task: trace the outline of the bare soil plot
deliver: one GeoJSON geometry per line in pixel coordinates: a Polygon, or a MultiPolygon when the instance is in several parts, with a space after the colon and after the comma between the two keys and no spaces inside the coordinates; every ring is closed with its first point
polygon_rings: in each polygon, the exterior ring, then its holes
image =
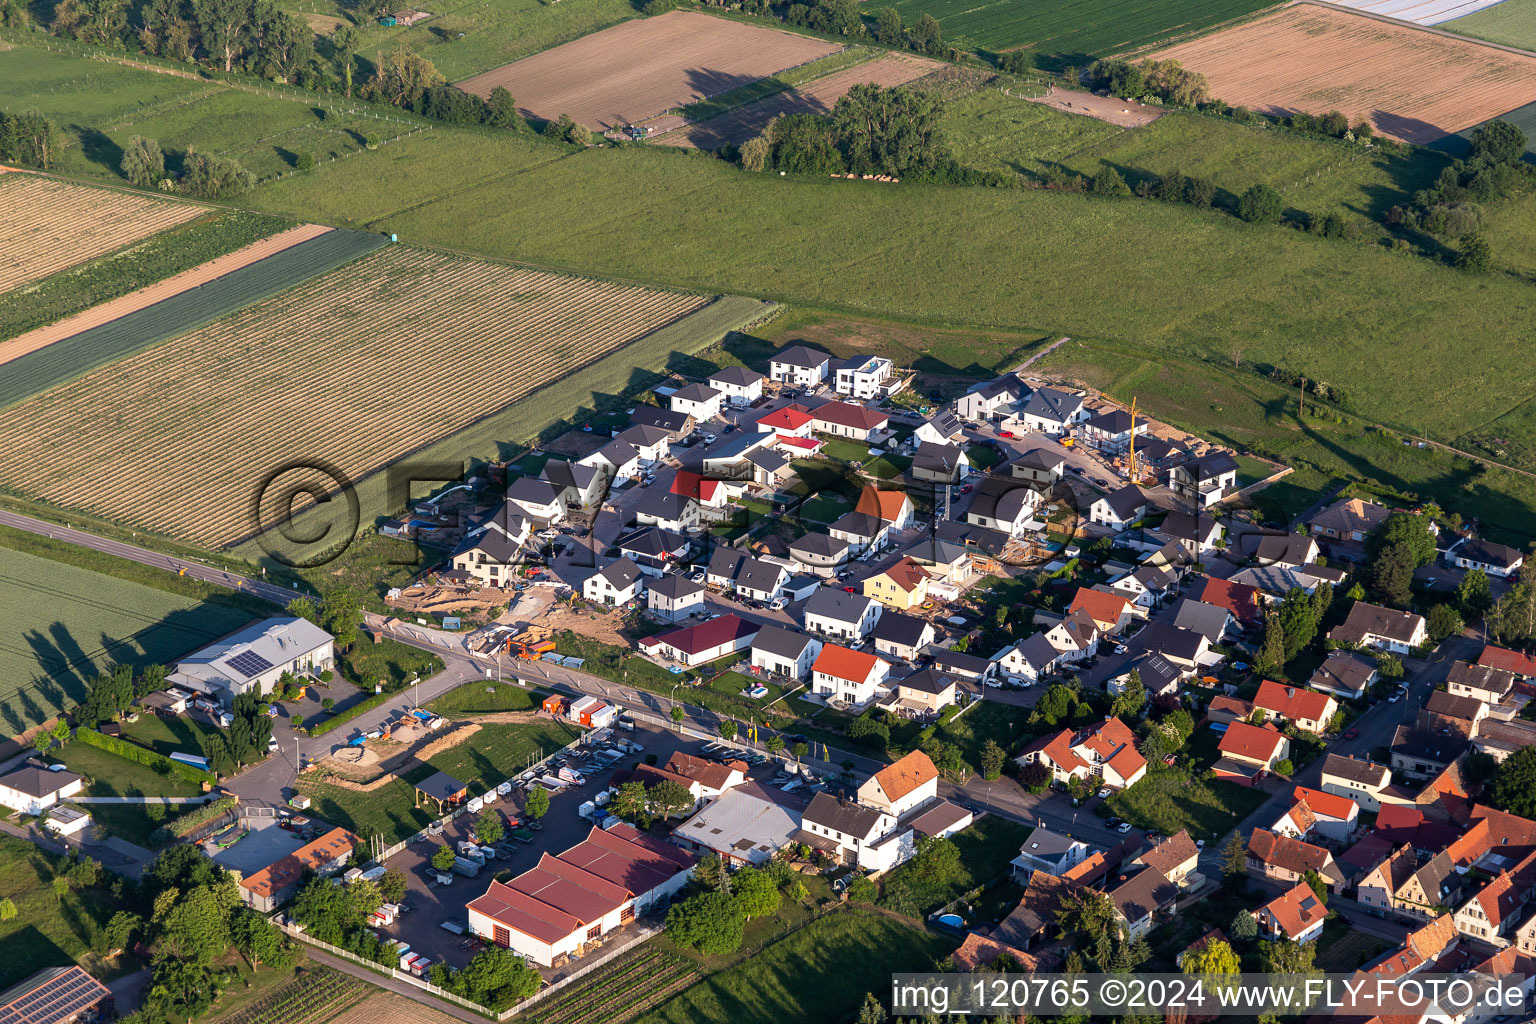
{"type": "Polygon", "coordinates": [[[332,1019],[329,1024],[379,1024],[382,1020],[394,1024],[458,1024],[457,1019],[398,994],[386,992],[378,992],[332,1019]]]}
{"type": "Polygon", "coordinates": [[[1084,115],[1124,127],[1139,127],[1150,123],[1165,113],[1162,109],[1111,96],[1100,96],[1083,91],[1053,89],[1044,95],[1019,97],[1068,113],[1084,115]]]}
{"type": "Polygon", "coordinates": [[[0,180],[0,280],[0,293],[77,265],[203,215],[203,207],[106,189],[76,185],[25,173],[2,172],[0,180]]]}
{"type": "Polygon", "coordinates": [[[222,256],[189,270],[56,322],[0,342],[0,365],[96,326],[107,323],[213,280],[332,230],[323,225],[300,225],[222,256]]]}
{"type": "Polygon", "coordinates": [[[773,29],[729,21],[694,12],[674,11],[661,16],[626,22],[458,83],[465,90],[486,98],[497,85],[508,88],[525,116],[553,120],[563,113],[597,131],[642,120],[673,108],[716,95],[840,50],[840,45],[773,29]]]}
{"type": "Polygon", "coordinates": [[[264,476],[296,459],[329,462],[353,480],[516,402],[528,393],[710,303],[705,297],[538,272],[396,245],[388,247],[221,320],[84,375],[0,412],[0,479],[24,493],[206,545],[228,544],[256,527],[251,503],[264,476]]]}
{"type": "Polygon", "coordinates": [[[919,57],[900,54],[890,54],[864,64],[828,75],[797,88],[787,90],[700,123],[684,126],[654,140],[663,144],[704,149],[716,149],[731,143],[741,143],[761,133],[772,119],[783,114],[808,113],[827,114],[854,85],[870,83],[888,87],[907,84],[943,67],[940,63],[919,57]]]}
{"type": "Polygon", "coordinates": [[[1213,96],[1274,115],[1303,111],[1320,114],[1337,109],[1352,119],[1368,118],[1379,133],[1411,143],[1427,144],[1536,100],[1536,59],[1466,41],[1305,3],[1233,28],[1157,52],[1154,59],[1173,59],[1207,76],[1213,96]]]}

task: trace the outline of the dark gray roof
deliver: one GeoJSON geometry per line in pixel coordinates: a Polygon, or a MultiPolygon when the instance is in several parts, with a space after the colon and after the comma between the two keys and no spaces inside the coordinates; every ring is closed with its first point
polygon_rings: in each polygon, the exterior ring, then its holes
{"type": "Polygon", "coordinates": [[[1023,386],[1017,377],[1012,374],[1006,374],[991,381],[975,385],[968,389],[968,393],[978,394],[986,398],[994,398],[1004,395],[1022,395],[1023,386]]]}
{"type": "Polygon", "coordinates": [[[788,464],[788,460],[783,455],[773,448],[760,448],[746,454],[746,461],[769,472],[776,472],[788,464]]]}
{"type": "Polygon", "coordinates": [[[813,643],[813,639],[805,634],[774,625],[765,625],[758,631],[751,645],[753,650],[758,650],[789,659],[797,659],[807,646],[813,643]]]}
{"type": "Polygon", "coordinates": [[[672,493],[658,486],[645,489],[635,507],[636,512],[668,521],[676,521],[681,519],[689,500],[685,496],[672,493]]]}
{"type": "Polygon", "coordinates": [[[1218,643],[1232,616],[1228,609],[1184,597],[1176,608],[1173,625],[1202,634],[1212,643],[1218,643]]]}
{"type": "Polygon", "coordinates": [[[1123,917],[1130,922],[1140,921],[1166,906],[1178,897],[1179,889],[1158,870],[1149,867],[1130,877],[1109,892],[1109,896],[1123,917]]]}
{"type": "Polygon", "coordinates": [[[910,546],[904,553],[920,563],[927,563],[935,565],[950,565],[965,557],[967,553],[963,545],[939,539],[926,538],[910,546]]]}
{"type": "Polygon", "coordinates": [[[1276,534],[1248,533],[1241,537],[1239,543],[1243,553],[1261,562],[1303,566],[1307,565],[1313,542],[1309,536],[1292,533],[1276,534]]]}
{"type": "Polygon", "coordinates": [[[871,636],[876,640],[881,640],[900,645],[917,647],[922,645],[924,632],[932,628],[931,623],[919,617],[893,611],[884,612],[871,632],[871,636]]]}
{"type": "Polygon", "coordinates": [[[706,402],[718,397],[722,393],[707,385],[698,383],[692,383],[676,391],[671,397],[694,402],[706,402]]]}
{"type": "Polygon", "coordinates": [[[1216,479],[1224,474],[1234,472],[1239,468],[1231,453],[1224,450],[1218,450],[1186,464],[1182,468],[1198,481],[1202,482],[1216,479]]]}
{"type": "Polygon", "coordinates": [[[1019,514],[1026,508],[1038,504],[1041,499],[1040,491],[1023,481],[1007,477],[989,476],[982,480],[975,493],[966,515],[975,515],[1007,522],[1015,522],[1019,514]]]}
{"type": "Polygon", "coordinates": [[[1025,452],[1010,464],[1042,471],[1050,471],[1066,462],[1065,457],[1047,448],[1037,447],[1025,452]]]}
{"type": "Polygon", "coordinates": [[[599,455],[611,465],[617,468],[622,466],[637,458],[638,454],[636,447],[627,441],[615,438],[592,454],[599,455]]]}
{"type": "Polygon", "coordinates": [[[679,574],[668,574],[647,584],[648,591],[657,593],[671,601],[676,601],[690,596],[695,593],[704,591],[706,587],[679,574]]]}
{"type": "Polygon", "coordinates": [[[1082,407],[1082,399],[1073,393],[1053,388],[1040,388],[1033,392],[1025,406],[1024,413],[1055,422],[1064,422],[1076,413],[1082,407]]]}
{"type": "Polygon", "coordinates": [[[1044,632],[1037,632],[1016,645],[1020,655],[1037,672],[1043,671],[1056,662],[1060,654],[1047,638],[1044,632]]]}
{"type": "Polygon", "coordinates": [[[832,524],[831,528],[859,537],[872,538],[878,535],[883,524],[879,517],[866,513],[851,511],[840,518],[832,524]]]}
{"type": "Polygon", "coordinates": [[[932,426],[941,436],[950,437],[963,432],[964,426],[954,412],[948,409],[941,409],[927,420],[927,425],[932,426]]]}
{"type": "Polygon", "coordinates": [[[859,622],[867,611],[874,599],[858,594],[852,594],[835,587],[821,587],[808,601],[804,610],[805,615],[815,615],[840,622],[853,624],[859,622]]]}
{"type": "Polygon", "coordinates": [[[944,649],[933,652],[935,666],[941,669],[968,676],[978,677],[984,674],[990,666],[988,659],[962,652],[944,649]]]}
{"type": "MultiPolygon", "coordinates": [[[[638,423],[621,432],[616,440],[625,441],[637,447],[648,447],[671,438],[683,428],[679,427],[675,430],[659,425],[638,423]]],[[[667,413],[671,416],[686,416],[681,413],[667,413]]]]}
{"type": "Polygon", "coordinates": [[[843,834],[862,838],[867,837],[877,824],[882,814],[879,810],[836,797],[827,792],[818,792],[802,814],[804,823],[813,823],[843,834]]]}
{"type": "Polygon", "coordinates": [[[1322,774],[1346,779],[1363,785],[1378,786],[1385,784],[1390,773],[1388,767],[1366,760],[1329,753],[1325,758],[1322,774]]]}
{"type": "Polygon", "coordinates": [[[542,478],[561,487],[572,486],[579,490],[588,487],[598,475],[598,471],[593,467],[559,459],[551,459],[545,463],[541,474],[542,478]]]}
{"type": "Polygon", "coordinates": [[[712,384],[716,382],[739,387],[749,386],[753,383],[764,379],[764,375],[742,366],[727,366],[709,374],[709,380],[712,384]]]}
{"type": "Polygon", "coordinates": [[[1308,685],[1317,686],[1324,685],[1352,691],[1362,689],[1375,671],[1375,664],[1364,656],[1354,652],[1341,650],[1330,652],[1323,663],[1314,673],[1308,685]]]}
{"type": "Polygon", "coordinates": [[[1129,484],[1103,496],[1102,500],[1106,502],[1119,519],[1126,520],[1133,518],[1139,511],[1145,509],[1149,500],[1147,493],[1136,484],[1129,484]]]}
{"type": "Polygon", "coordinates": [[[1516,678],[1512,672],[1487,666],[1474,665],[1464,661],[1455,661],[1447,676],[1447,682],[1489,691],[1503,696],[1511,692],[1516,678]]]}
{"type": "Polygon", "coordinates": [[[1425,710],[1429,713],[1446,717],[1469,721],[1473,720],[1484,706],[1483,702],[1475,697],[1454,695],[1444,691],[1433,691],[1425,705],[1425,710]]]}
{"type": "Polygon", "coordinates": [[[708,571],[710,575],[726,578],[739,586],[762,590],[771,590],[788,572],[783,566],[758,559],[746,553],[724,547],[716,547],[711,557],[708,571]]]}
{"type": "Polygon", "coordinates": [[[1422,619],[1418,615],[1357,600],[1351,608],[1344,623],[1330,631],[1330,636],[1336,639],[1358,642],[1367,634],[1384,637],[1406,644],[1414,634],[1422,619]]]}
{"type": "Polygon", "coordinates": [[[1160,653],[1172,657],[1193,661],[1199,652],[1202,635],[1194,630],[1180,628],[1169,624],[1153,622],[1147,625],[1130,643],[1141,650],[1160,653]]]}
{"type": "Polygon", "coordinates": [[[990,528],[951,520],[944,520],[935,524],[935,534],[941,540],[962,546],[970,545],[981,551],[994,555],[1002,552],[1011,539],[1007,534],[990,528]]]}
{"type": "Polygon", "coordinates": [[[498,529],[486,529],[479,532],[466,535],[453,550],[452,555],[458,555],[473,551],[482,552],[492,560],[504,564],[514,561],[522,549],[522,545],[498,529]]]}
{"type": "Polygon", "coordinates": [[[438,771],[431,776],[415,785],[415,789],[422,793],[439,800],[444,800],[452,798],[465,791],[466,785],[445,772],[438,771]]]}
{"type": "Polygon", "coordinates": [[[32,797],[40,797],[55,793],[69,785],[82,779],[80,775],[67,771],[51,771],[33,766],[26,765],[0,778],[0,786],[4,786],[32,797]]]}
{"type": "Polygon", "coordinates": [[[1144,686],[1155,693],[1179,681],[1184,673],[1160,654],[1155,652],[1148,652],[1134,659],[1126,668],[1137,670],[1144,686]]]}
{"type": "MultiPolygon", "coordinates": [[[[1132,429],[1134,421],[1130,413],[1122,409],[1115,409],[1090,418],[1085,425],[1110,434],[1129,433],[1132,429]]],[[[1145,425],[1144,419],[1141,425],[1145,425]]]]}
{"type": "Polygon", "coordinates": [[[1394,756],[1402,756],[1421,762],[1445,765],[1459,758],[1467,749],[1468,743],[1463,737],[1452,734],[1439,734],[1422,732],[1406,724],[1398,726],[1394,733],[1391,749],[1394,756]]]}
{"type": "Polygon", "coordinates": [[[780,363],[805,368],[814,368],[827,363],[831,359],[828,353],[801,345],[795,345],[787,348],[772,357],[772,362],[780,363]]]}
{"type": "Polygon", "coordinates": [[[1157,531],[1166,536],[1180,540],[1203,540],[1212,535],[1217,526],[1216,520],[1211,516],[1203,514],[1195,514],[1177,508],[1169,513],[1157,531]]]}
{"type": "Polygon", "coordinates": [[[1484,564],[1505,568],[1513,568],[1523,557],[1522,553],[1514,548],[1483,540],[1469,540],[1464,543],[1456,553],[1457,557],[1484,564]]]}
{"type": "Polygon", "coordinates": [[[530,477],[519,477],[508,486],[506,493],[508,499],[528,502],[532,504],[544,505],[552,503],[558,498],[562,488],[546,480],[530,477]]]}
{"type": "Polygon", "coordinates": [[[615,561],[601,568],[598,573],[608,580],[615,588],[620,590],[627,589],[641,576],[641,572],[637,564],[628,558],[620,558],[615,561]]]}
{"type": "Polygon", "coordinates": [[[614,545],[622,552],[631,552],[656,558],[681,551],[689,545],[687,538],[675,532],[652,526],[647,526],[632,531],[618,538],[614,545]]]}
{"type": "Polygon", "coordinates": [[[791,553],[801,552],[810,555],[830,557],[841,554],[849,548],[848,542],[840,538],[835,538],[826,534],[810,533],[789,544],[791,553]]]}
{"type": "Polygon", "coordinates": [[[950,473],[965,460],[965,452],[957,445],[931,444],[923,444],[913,456],[912,468],[938,473],[950,473]]]}
{"type": "Polygon", "coordinates": [[[949,676],[930,668],[918,672],[895,681],[898,686],[934,695],[942,694],[953,686],[954,682],[949,676]]]}

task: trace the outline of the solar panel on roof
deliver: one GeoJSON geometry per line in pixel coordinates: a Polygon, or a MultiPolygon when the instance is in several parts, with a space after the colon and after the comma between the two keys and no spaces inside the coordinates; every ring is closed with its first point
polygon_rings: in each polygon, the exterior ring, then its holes
{"type": "Polygon", "coordinates": [[[229,667],[247,678],[255,676],[273,667],[272,663],[260,655],[250,651],[246,651],[229,659],[227,663],[229,667]]]}

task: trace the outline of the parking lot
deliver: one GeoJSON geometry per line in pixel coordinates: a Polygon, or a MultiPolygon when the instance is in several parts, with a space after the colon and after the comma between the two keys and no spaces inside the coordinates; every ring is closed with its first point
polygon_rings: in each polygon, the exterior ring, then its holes
{"type": "MultiPolygon", "coordinates": [[[[676,750],[699,754],[706,742],[638,722],[635,731],[614,730],[613,741],[635,741],[644,749],[616,762],[614,767],[580,768],[587,781],[552,794],[550,810],[528,844],[507,838],[495,846],[497,857],[488,859],[474,879],[453,874],[450,885],[437,886],[430,860],[440,845],[447,844],[457,850],[460,843],[470,839],[478,815],[466,812],[451,820],[440,838],[413,842],[385,862],[387,867],[402,871],[407,879],[406,911],[392,925],[378,929],[381,936],[408,941],[413,952],[460,969],[467,964],[478,946],[466,935],[454,934],[440,926],[447,920],[467,927],[465,905],[485,892],[490,881],[500,872],[519,873],[536,865],[543,853],[557,854],[585,839],[594,824],[578,815],[578,807],[607,788],[615,772],[628,769],[655,756],[657,765],[664,765],[676,750]]],[[[517,789],[489,806],[502,814],[504,825],[509,817],[524,819],[525,791],[517,789]]],[[[757,754],[750,776],[765,782],[777,772],[776,763],[757,754]]],[[[652,833],[664,837],[670,830],[655,825],[652,833]]],[[[545,972],[549,978],[560,972],[545,972]]]]}

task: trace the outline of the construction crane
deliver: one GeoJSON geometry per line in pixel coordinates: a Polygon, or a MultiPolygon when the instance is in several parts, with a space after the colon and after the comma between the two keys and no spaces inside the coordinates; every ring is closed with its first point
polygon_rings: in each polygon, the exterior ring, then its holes
{"type": "Polygon", "coordinates": [[[1133,483],[1138,483],[1140,479],[1138,468],[1135,443],[1136,435],[1136,423],[1137,401],[1134,395],[1130,411],[1131,421],[1129,454],[1127,466],[1128,480],[1133,483]]]}

